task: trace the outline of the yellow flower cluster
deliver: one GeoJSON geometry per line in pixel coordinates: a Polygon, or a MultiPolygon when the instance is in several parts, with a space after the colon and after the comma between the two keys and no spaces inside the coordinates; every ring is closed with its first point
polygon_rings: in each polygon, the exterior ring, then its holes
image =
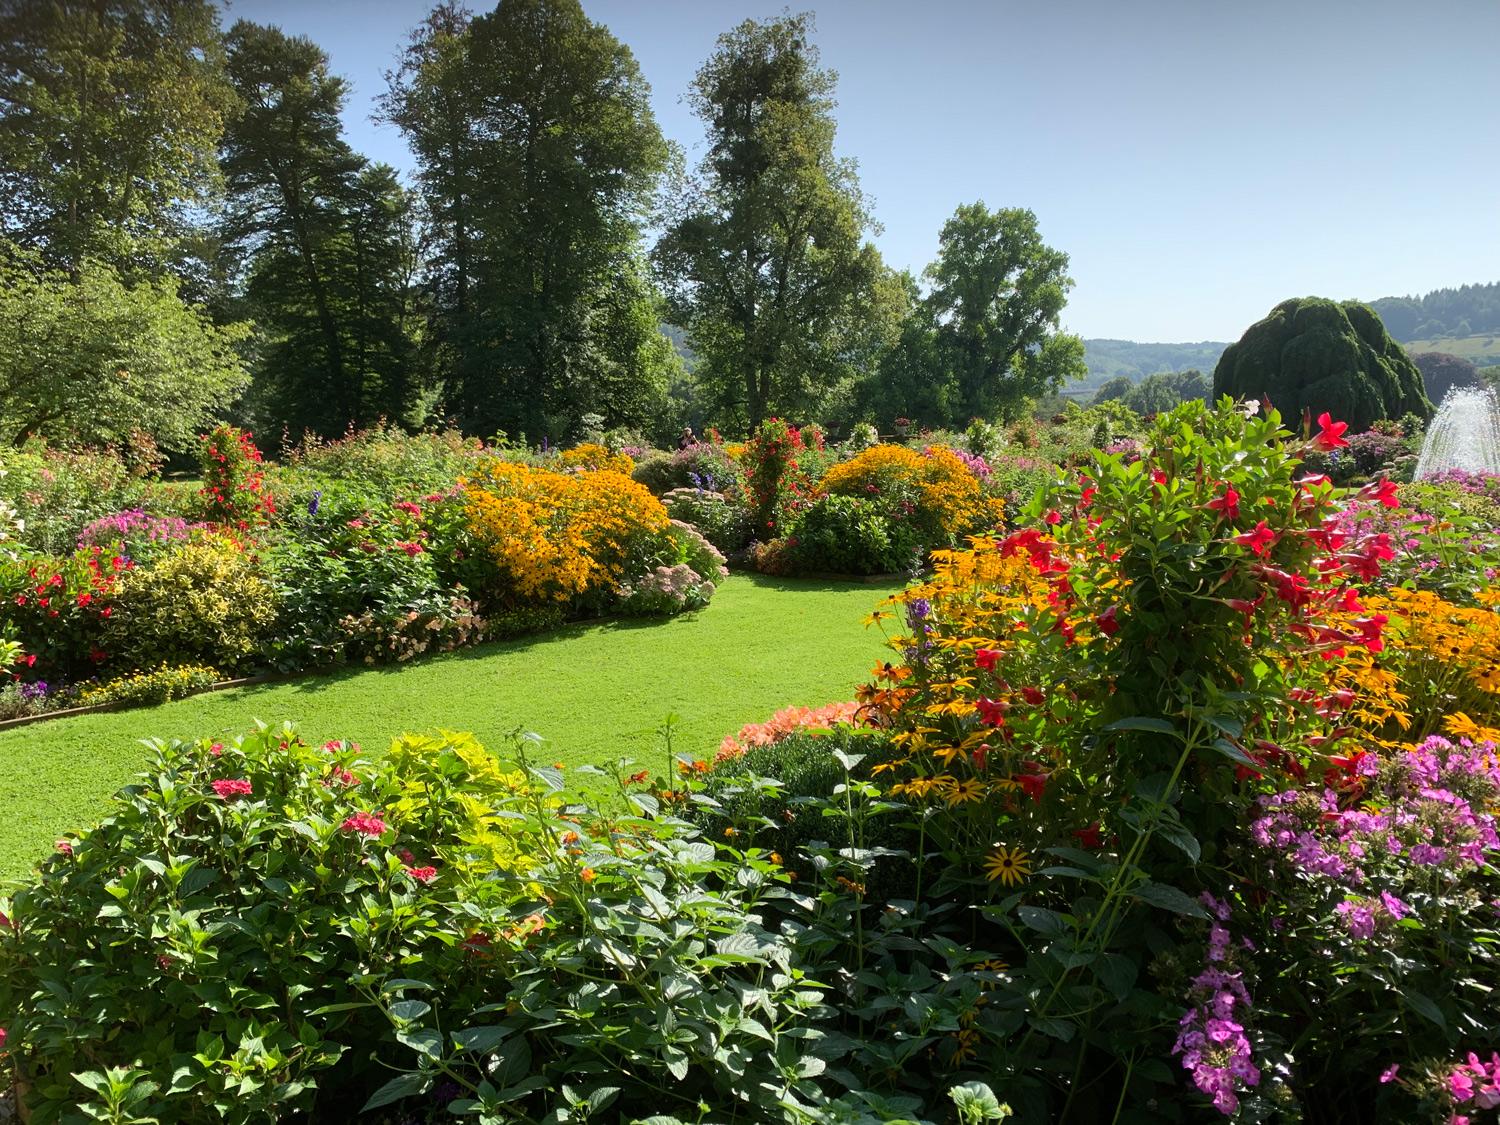
{"type": "Polygon", "coordinates": [[[561,473],[493,459],[482,461],[473,477],[464,480],[466,521],[520,600],[564,602],[600,588],[617,586],[626,576],[625,567],[631,548],[647,536],[664,531],[670,523],[665,507],[648,489],[619,472],[604,470],[561,473]]]}
{"type": "Polygon", "coordinates": [[[1365,598],[1365,612],[1389,617],[1384,630],[1385,649],[1376,655],[1357,649],[1331,671],[1332,686],[1354,691],[1356,698],[1346,718],[1374,734],[1420,738],[1444,729],[1453,734],[1450,719],[1487,728],[1500,727],[1500,614],[1494,608],[1457,606],[1428,591],[1393,588],[1384,595],[1365,598]]]}
{"type": "Polygon", "coordinates": [[[635,464],[632,458],[623,452],[612,452],[601,444],[584,442],[562,453],[559,458],[559,466],[564,469],[579,469],[611,471],[628,476],[634,471],[635,464]]]}
{"type": "Polygon", "coordinates": [[[894,492],[912,496],[924,521],[953,541],[993,525],[1000,519],[999,501],[985,501],[979,480],[950,447],[935,445],[920,453],[901,445],[883,444],[871,448],[829,469],[820,483],[823,490],[831,494],[864,497],[894,492]]]}

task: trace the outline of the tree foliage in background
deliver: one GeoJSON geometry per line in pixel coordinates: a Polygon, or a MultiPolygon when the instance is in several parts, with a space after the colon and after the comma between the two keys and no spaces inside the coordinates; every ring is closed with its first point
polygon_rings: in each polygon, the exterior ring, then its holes
{"type": "Polygon", "coordinates": [[[852,162],[834,155],[833,72],[820,68],[809,15],[743,23],[719,38],[716,50],[696,75],[688,100],[708,131],[708,150],[694,177],[685,180],[654,258],[666,283],[673,322],[683,326],[699,362],[694,373],[713,397],[721,420],[753,429],[768,415],[816,415],[830,393],[846,394],[895,338],[902,293],[865,237],[871,223],[852,162]]]}
{"type": "Polygon", "coordinates": [[[122,443],[143,432],[167,449],[188,449],[195,435],[247,382],[234,346],[245,336],[242,326],[215,327],[203,313],[182,303],[170,278],[125,286],[111,267],[86,258],[71,271],[47,267],[38,253],[0,244],[0,436],[16,445],[33,435],[58,443],[122,443]]]}
{"type": "Polygon", "coordinates": [[[1442,337],[1457,337],[1500,333],[1500,282],[1488,284],[1475,284],[1435,290],[1420,297],[1384,297],[1371,302],[1371,306],[1381,317],[1392,336],[1400,341],[1427,340],[1442,337]]]}
{"type": "Polygon", "coordinates": [[[348,92],[345,81],[329,73],[327,55],[308,39],[288,36],[276,28],[239,21],[229,32],[228,73],[244,110],[223,137],[222,164],[229,195],[224,237],[245,256],[246,296],[261,333],[256,355],[257,401],[268,420],[329,435],[385,417],[407,422],[418,390],[416,338],[419,328],[416,275],[421,262],[413,200],[388,166],[371,164],[344,143],[339,116],[348,92]]]}
{"type": "Polygon", "coordinates": [[[442,5],[418,28],[391,78],[383,112],[404,131],[417,158],[421,187],[433,224],[438,302],[432,342],[448,384],[448,404],[471,431],[540,434],[561,431],[585,412],[599,412],[609,425],[646,423],[662,400],[676,359],[657,329],[658,302],[643,273],[639,234],[670,153],[649,106],[649,89],[631,52],[604,27],[589,20],[576,0],[504,0],[491,14],[473,18],[459,6],[442,5]]]}
{"type": "MultiPolygon", "coordinates": [[[[1209,380],[1197,369],[1178,372],[1158,372],[1147,376],[1138,383],[1130,386],[1120,398],[1121,403],[1137,414],[1145,417],[1169,411],[1181,403],[1193,399],[1207,401],[1211,397],[1212,389],[1209,380]]],[[[1096,395],[1095,402],[1101,401],[1096,395]]]]}
{"type": "Polygon", "coordinates": [[[1470,361],[1461,357],[1441,352],[1424,352],[1411,355],[1411,359],[1422,374],[1424,389],[1429,400],[1435,404],[1440,403],[1449,390],[1455,387],[1478,386],[1484,382],[1477,366],[1470,361]]]}
{"type": "Polygon", "coordinates": [[[1068,256],[1042,242],[1034,212],[1016,207],[990,211],[982,202],[960,206],[941,231],[938,257],[925,274],[932,287],[925,304],[935,326],[937,348],[944,375],[953,384],[960,413],[965,417],[1011,417],[1026,399],[1047,393],[1084,374],[1082,340],[1059,330],[1060,315],[1074,281],[1067,274],[1068,256]]]}
{"type": "Polygon", "coordinates": [[[42,252],[48,264],[76,272],[88,256],[133,273],[159,272],[190,224],[191,209],[212,199],[219,179],[214,148],[234,101],[221,72],[223,53],[214,4],[199,0],[0,0],[0,230],[19,245],[42,252]]]}
{"type": "Polygon", "coordinates": [[[1430,419],[1434,409],[1424,393],[1421,373],[1405,352],[1386,331],[1378,315],[1366,304],[1311,297],[1290,299],[1276,306],[1268,317],[1251,326],[1238,342],[1226,349],[1215,371],[1213,393],[1254,400],[1267,399],[1287,418],[1296,418],[1306,410],[1316,414],[1327,411],[1360,432],[1379,419],[1397,419],[1408,413],[1430,419]]]}

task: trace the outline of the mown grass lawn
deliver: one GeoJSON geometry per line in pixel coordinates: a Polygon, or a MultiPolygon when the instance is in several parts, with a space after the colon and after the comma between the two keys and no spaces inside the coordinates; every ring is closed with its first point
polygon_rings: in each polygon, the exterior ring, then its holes
{"type": "Polygon", "coordinates": [[[655,767],[663,762],[654,732],[670,712],[680,717],[676,746],[699,756],[713,751],[724,734],[793,704],[815,705],[849,698],[883,650],[883,636],[860,620],[896,587],[737,576],[729,578],[707,610],[668,621],[619,621],[571,626],[543,636],[494,643],[404,666],[356,669],[203,695],[153,708],[94,714],[0,731],[0,876],[16,876],[32,866],[63,832],[90,825],[101,815],[109,795],[131,780],[144,762],[143,738],[232,734],[249,728],[255,720],[297,722],[308,739],[349,738],[377,751],[403,731],[469,730],[494,747],[518,727],[546,738],[545,758],[574,765],[627,756],[655,767]]]}

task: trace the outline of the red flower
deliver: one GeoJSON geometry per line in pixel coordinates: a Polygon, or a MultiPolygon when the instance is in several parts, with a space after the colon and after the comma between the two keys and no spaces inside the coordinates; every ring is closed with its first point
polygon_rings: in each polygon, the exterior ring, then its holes
{"type": "Polygon", "coordinates": [[[1045,699],[1045,695],[1040,689],[1030,686],[1025,686],[1020,689],[1021,696],[1028,705],[1035,706],[1041,705],[1045,699]]]}
{"type": "Polygon", "coordinates": [[[631,784],[641,784],[648,780],[649,775],[649,771],[643,770],[630,775],[627,781],[631,784]]]}
{"type": "Polygon", "coordinates": [[[370,837],[379,837],[387,831],[387,825],[379,815],[374,813],[357,813],[347,818],[340,826],[342,831],[370,837]]]}
{"type": "Polygon", "coordinates": [[[1371,652],[1381,652],[1385,646],[1382,637],[1383,626],[1388,622],[1388,617],[1383,614],[1376,614],[1369,617],[1355,619],[1353,623],[1360,633],[1359,642],[1371,652]]]}
{"type": "Polygon", "coordinates": [[[998,650],[980,648],[976,650],[974,655],[976,666],[981,669],[993,671],[997,660],[1001,654],[998,650]]]}
{"type": "Polygon", "coordinates": [[[1232,522],[1238,518],[1240,494],[1230,485],[1226,483],[1223,494],[1219,498],[1210,501],[1205,505],[1207,509],[1220,512],[1223,518],[1232,522]]]}
{"type": "Polygon", "coordinates": [[[1397,485],[1388,478],[1383,477],[1378,482],[1374,482],[1361,489],[1360,496],[1366,499],[1376,500],[1383,506],[1387,508],[1397,508],[1400,504],[1397,485]]]}
{"type": "Polygon", "coordinates": [[[1095,623],[1101,632],[1107,636],[1112,636],[1118,632],[1119,626],[1117,619],[1117,606],[1111,606],[1102,613],[1096,616],[1095,623]]]}
{"type": "Polygon", "coordinates": [[[86,606],[92,602],[93,598],[92,594],[85,592],[78,595],[76,601],[79,606],[86,606]]]}
{"type": "MultiPolygon", "coordinates": [[[[1035,803],[1040,801],[1048,781],[1048,776],[1041,772],[1028,772],[1016,775],[1012,779],[1035,803]]],[[[1024,763],[1033,770],[1039,770],[1034,763],[1024,763]]]]}
{"type": "Polygon", "coordinates": [[[1073,830],[1071,834],[1077,839],[1082,847],[1094,850],[1100,849],[1103,844],[1101,833],[1101,827],[1098,821],[1095,822],[1084,828],[1073,830]]]}
{"type": "Polygon", "coordinates": [[[1327,452],[1350,445],[1348,441],[1342,436],[1348,428],[1347,422],[1333,422],[1329,413],[1325,411],[1316,419],[1321,431],[1312,438],[1317,449],[1327,452]]]}
{"type": "Polygon", "coordinates": [[[209,751],[211,756],[218,757],[222,756],[223,748],[221,743],[215,742],[210,746],[209,751]]]}
{"type": "Polygon", "coordinates": [[[1004,703],[986,698],[982,698],[976,701],[976,706],[982,722],[989,727],[1002,727],[1005,721],[1004,716],[1008,706],[1004,703]]]}
{"type": "Polygon", "coordinates": [[[418,867],[408,866],[404,868],[405,873],[417,882],[426,885],[434,881],[437,876],[437,868],[431,865],[418,867]]]}
{"type": "Polygon", "coordinates": [[[1168,481],[1168,476],[1164,471],[1157,469],[1151,471],[1151,479],[1154,484],[1159,487],[1164,487],[1168,481]]]}
{"type": "Polygon", "coordinates": [[[252,794],[252,784],[249,780],[241,779],[219,779],[212,782],[212,787],[217,796],[226,801],[238,796],[247,796],[252,794]]]}
{"type": "Polygon", "coordinates": [[[1046,523],[1050,525],[1058,525],[1061,521],[1062,517],[1056,510],[1048,510],[1044,518],[1046,523]]]}
{"type": "Polygon", "coordinates": [[[1276,541],[1277,536],[1268,526],[1265,520],[1260,520],[1252,531],[1233,536],[1231,541],[1239,545],[1247,547],[1257,556],[1264,556],[1268,554],[1270,546],[1276,541]]]}

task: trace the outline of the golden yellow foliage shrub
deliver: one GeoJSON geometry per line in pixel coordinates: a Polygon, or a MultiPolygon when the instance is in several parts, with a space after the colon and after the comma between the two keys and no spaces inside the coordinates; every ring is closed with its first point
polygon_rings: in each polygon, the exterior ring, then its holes
{"type": "Polygon", "coordinates": [[[470,528],[520,600],[566,602],[586,594],[615,587],[626,577],[631,550],[668,527],[669,517],[663,505],[646,488],[621,473],[602,469],[564,473],[491,459],[481,463],[473,477],[465,479],[465,514],[470,528]]]}

